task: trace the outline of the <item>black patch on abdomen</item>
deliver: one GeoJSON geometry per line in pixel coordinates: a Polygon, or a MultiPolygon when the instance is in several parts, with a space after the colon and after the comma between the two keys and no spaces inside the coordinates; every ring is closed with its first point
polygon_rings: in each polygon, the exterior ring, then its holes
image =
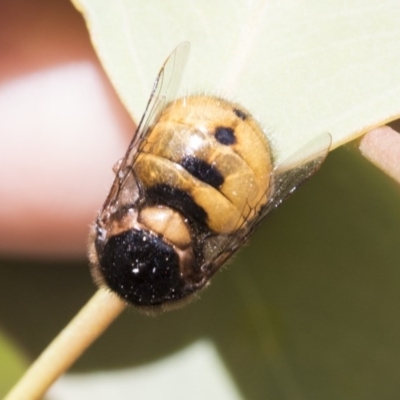
{"type": "Polygon", "coordinates": [[[221,126],[222,127],[217,127],[215,131],[215,137],[218,142],[224,145],[230,145],[235,143],[236,139],[235,134],[233,129],[229,127],[225,127],[221,126]]]}
{"type": "Polygon", "coordinates": [[[235,115],[239,118],[243,120],[246,120],[247,118],[247,114],[241,110],[236,108],[234,108],[233,111],[235,115]]]}
{"type": "Polygon", "coordinates": [[[202,207],[198,205],[188,193],[180,189],[175,188],[165,184],[159,184],[147,189],[147,197],[150,203],[156,205],[165,205],[177,210],[190,220],[194,220],[202,224],[206,225],[207,213],[202,207]]]}
{"type": "Polygon", "coordinates": [[[223,176],[216,167],[199,158],[193,157],[185,157],[180,164],[183,168],[190,173],[195,177],[201,181],[215,188],[219,188],[223,184],[224,180],[223,176]]]}

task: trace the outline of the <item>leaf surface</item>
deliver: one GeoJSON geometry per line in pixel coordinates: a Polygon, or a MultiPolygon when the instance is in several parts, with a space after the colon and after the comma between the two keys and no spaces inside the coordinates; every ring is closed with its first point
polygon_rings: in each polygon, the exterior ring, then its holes
{"type": "Polygon", "coordinates": [[[353,139],[371,128],[397,118],[400,114],[400,27],[397,16],[400,12],[400,2],[372,0],[347,2],[327,1],[298,2],[293,0],[194,2],[179,0],[172,2],[156,0],[146,2],[128,1],[109,2],[105,0],[73,0],[76,7],[81,10],[87,22],[93,42],[102,63],[121,98],[134,119],[139,121],[156,75],[165,58],[182,41],[191,41],[192,54],[185,73],[181,94],[202,93],[221,95],[239,102],[252,112],[263,126],[275,149],[275,157],[281,161],[321,132],[330,132],[333,137],[333,148],[353,139]]]}

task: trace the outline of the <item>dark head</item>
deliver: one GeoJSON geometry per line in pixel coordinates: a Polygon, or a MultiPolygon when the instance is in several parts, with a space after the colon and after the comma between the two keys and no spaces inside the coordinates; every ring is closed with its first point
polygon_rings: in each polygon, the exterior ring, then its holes
{"type": "Polygon", "coordinates": [[[101,277],[109,288],[130,304],[143,307],[152,307],[179,300],[188,295],[187,290],[185,290],[181,272],[179,256],[173,247],[167,243],[162,238],[143,230],[130,229],[109,238],[102,249],[98,251],[99,259],[99,270],[101,277]]]}

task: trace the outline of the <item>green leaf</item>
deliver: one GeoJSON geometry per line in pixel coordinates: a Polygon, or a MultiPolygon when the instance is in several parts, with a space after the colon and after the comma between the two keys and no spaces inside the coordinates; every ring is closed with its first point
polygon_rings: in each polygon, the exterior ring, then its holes
{"type": "Polygon", "coordinates": [[[21,353],[6,335],[2,332],[0,332],[0,378],[0,397],[2,398],[7,392],[10,388],[24,372],[28,365],[27,358],[23,357],[21,353]]]}
{"type": "Polygon", "coordinates": [[[192,2],[185,0],[165,1],[161,0],[141,1],[73,0],[86,19],[95,48],[111,80],[130,113],[137,121],[141,115],[156,75],[165,58],[181,41],[188,40],[192,45],[192,54],[186,70],[181,94],[202,93],[222,95],[240,102],[258,118],[272,141],[279,162],[321,132],[330,132],[333,137],[333,148],[354,138],[371,128],[392,120],[400,115],[400,26],[398,22],[400,3],[395,1],[370,0],[345,2],[332,1],[246,1],[192,2]]]}

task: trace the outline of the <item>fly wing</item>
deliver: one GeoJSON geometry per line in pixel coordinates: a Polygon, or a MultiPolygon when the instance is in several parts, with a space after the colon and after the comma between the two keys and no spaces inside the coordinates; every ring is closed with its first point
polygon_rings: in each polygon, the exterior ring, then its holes
{"type": "Polygon", "coordinates": [[[149,127],[152,127],[157,121],[166,105],[175,99],[183,74],[184,69],[186,65],[190,51],[190,42],[183,42],[177,46],[164,63],[158,74],[154,83],[152,91],[144,113],[140,121],[135,134],[129,146],[125,157],[127,165],[132,166],[138,147],[149,133],[149,127]]]}
{"type": "MultiPolygon", "coordinates": [[[[123,158],[118,164],[118,168],[115,179],[102,209],[101,214],[112,207],[117,200],[122,189],[126,186],[128,186],[127,181],[132,175],[132,166],[136,158],[139,147],[149,133],[149,129],[156,123],[162,111],[168,103],[175,99],[177,92],[190,51],[190,42],[183,42],[175,48],[166,60],[160,70],[157,76],[152,89],[151,94],[142,117],[134,135],[123,158]]],[[[130,188],[126,187],[127,191],[130,188]]]]}
{"type": "Polygon", "coordinates": [[[282,163],[274,168],[271,187],[268,189],[270,193],[268,202],[261,209],[258,216],[251,220],[243,223],[243,226],[233,234],[213,239],[213,254],[210,260],[206,260],[204,267],[210,276],[214,274],[221,266],[228,259],[236,252],[271,212],[274,210],[302,184],[317,171],[327,156],[331,142],[331,135],[327,133],[319,136],[311,141],[305,146],[293,154],[282,163]]]}
{"type": "Polygon", "coordinates": [[[257,219],[256,226],[272,211],[276,208],[286,199],[299,187],[304,183],[318,170],[328,154],[331,143],[331,135],[325,132],[309,142],[302,148],[293,154],[283,162],[274,168],[272,182],[271,195],[266,205],[261,211],[260,215],[257,219]]]}

